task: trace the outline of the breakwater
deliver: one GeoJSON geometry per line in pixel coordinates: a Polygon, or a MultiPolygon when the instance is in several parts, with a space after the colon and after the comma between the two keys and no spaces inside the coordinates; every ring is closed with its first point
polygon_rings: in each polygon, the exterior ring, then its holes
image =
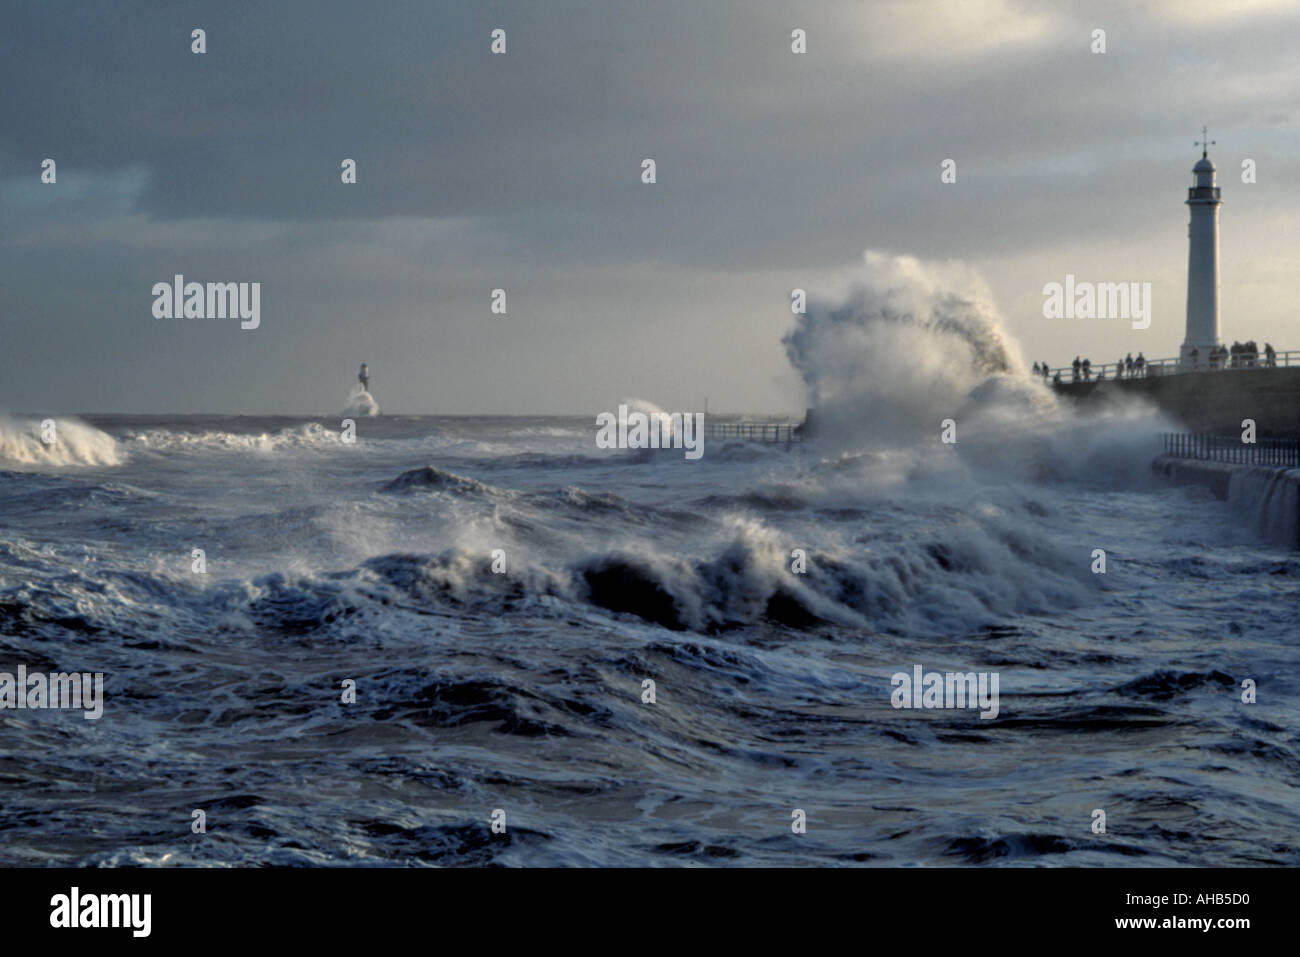
{"type": "Polygon", "coordinates": [[[1179,485],[1195,484],[1207,487],[1264,540],[1289,547],[1300,547],[1300,469],[1274,466],[1238,464],[1227,462],[1188,458],[1164,454],[1152,463],[1153,470],[1169,482],[1179,485]]]}

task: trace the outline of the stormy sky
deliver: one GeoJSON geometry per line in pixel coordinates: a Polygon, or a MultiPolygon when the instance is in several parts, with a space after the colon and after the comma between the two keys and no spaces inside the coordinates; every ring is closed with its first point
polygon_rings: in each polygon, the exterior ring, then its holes
{"type": "Polygon", "coordinates": [[[1300,349],[1295,293],[1300,237],[1300,4],[1259,0],[1135,2],[648,0],[155,2],[53,2],[6,5],[0,17],[0,408],[21,412],[200,412],[326,414],[342,409],[360,361],[370,363],[376,396],[389,413],[595,413],[630,395],[678,408],[799,413],[805,397],[782,349],[791,288],[831,289],[871,248],[935,261],[959,260],[978,271],[1027,360],[1175,355],[1184,330],[1188,187],[1201,126],[1208,123],[1221,187],[1222,335],[1300,349]],[[1142,333],[1117,320],[1045,320],[1042,288],[1069,273],[1081,280],[1152,282],[1154,322],[1142,333]],[[241,332],[237,320],[155,319],[151,287],[179,272],[192,281],[261,281],[261,328],[241,332]],[[507,290],[507,315],[491,314],[492,289],[507,290]],[[339,182],[344,158],[357,160],[357,184],[339,182]],[[792,29],[807,31],[807,54],[790,52],[792,29]],[[489,52],[492,29],[506,30],[507,53],[489,52]],[[642,159],[655,159],[658,183],[641,183],[642,159]],[[57,161],[57,184],[40,182],[44,158],[57,161]],[[191,53],[192,29],[206,30],[207,53],[191,53]],[[957,183],[940,182],[940,164],[955,159],[957,183]],[[1255,160],[1257,183],[1241,183],[1242,160],[1255,160]],[[1106,53],[1091,53],[1093,30],[1106,30],[1106,53]]]}

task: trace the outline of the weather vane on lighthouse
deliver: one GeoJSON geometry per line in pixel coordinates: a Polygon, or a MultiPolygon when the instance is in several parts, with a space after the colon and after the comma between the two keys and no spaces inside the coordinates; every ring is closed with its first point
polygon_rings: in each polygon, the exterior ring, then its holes
{"type": "Polygon", "coordinates": [[[1217,145],[1217,141],[1208,141],[1207,136],[1207,127],[1203,125],[1203,133],[1201,141],[1194,142],[1194,145],[1201,145],[1203,148],[1203,159],[1208,158],[1207,151],[1208,149],[1208,145],[1217,145]]]}

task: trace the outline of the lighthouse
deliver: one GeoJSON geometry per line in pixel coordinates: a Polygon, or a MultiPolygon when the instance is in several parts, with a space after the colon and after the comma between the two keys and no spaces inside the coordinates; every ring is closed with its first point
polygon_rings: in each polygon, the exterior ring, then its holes
{"type": "Polygon", "coordinates": [[[1183,371],[1192,371],[1194,367],[1206,368],[1210,351],[1219,346],[1219,268],[1218,213],[1221,204],[1220,190],[1216,183],[1216,167],[1208,158],[1208,141],[1203,127],[1202,156],[1193,168],[1194,184],[1189,190],[1186,202],[1190,209],[1188,274],[1186,315],[1186,335],[1180,350],[1180,366],[1183,371]],[[1195,362],[1190,355],[1194,348],[1197,354],[1195,362]]]}

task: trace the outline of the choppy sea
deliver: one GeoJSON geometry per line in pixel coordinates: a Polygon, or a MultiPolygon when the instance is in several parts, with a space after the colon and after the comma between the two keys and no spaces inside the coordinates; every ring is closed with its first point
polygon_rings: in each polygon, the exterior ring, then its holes
{"type": "Polygon", "coordinates": [[[1300,865],[1299,555],[1260,534],[1257,517],[1198,488],[1167,488],[1150,475],[1157,423],[1126,419],[1121,442],[1086,422],[1067,428],[968,431],[954,447],[932,441],[867,447],[710,442],[697,462],[674,450],[598,450],[592,418],[361,418],[355,444],[342,441],[339,418],[94,416],[59,421],[65,439],[55,453],[40,445],[38,420],[10,419],[0,441],[0,671],[103,672],[106,701],[99,721],[75,711],[0,710],[0,863],[8,865],[1204,865],[1300,865]],[[997,673],[1000,711],[893,708],[892,674],[924,670],[997,673]]]}

